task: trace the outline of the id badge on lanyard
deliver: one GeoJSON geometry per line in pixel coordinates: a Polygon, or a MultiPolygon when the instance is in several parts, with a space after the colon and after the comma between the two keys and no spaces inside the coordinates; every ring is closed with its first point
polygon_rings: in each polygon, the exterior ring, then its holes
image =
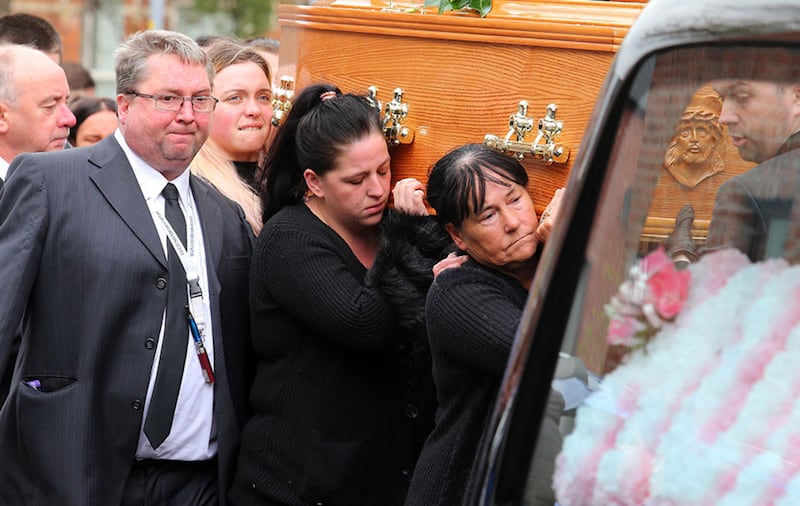
{"type": "Polygon", "coordinates": [[[199,275],[195,265],[196,242],[194,221],[190,215],[188,221],[188,240],[189,252],[183,245],[177,234],[163,214],[156,210],[157,223],[160,224],[182,265],[186,274],[190,304],[186,306],[187,324],[193,339],[196,354],[200,363],[201,369],[206,383],[214,383],[215,379],[213,369],[204,345],[204,334],[206,326],[203,299],[203,294],[200,284],[199,275]]]}

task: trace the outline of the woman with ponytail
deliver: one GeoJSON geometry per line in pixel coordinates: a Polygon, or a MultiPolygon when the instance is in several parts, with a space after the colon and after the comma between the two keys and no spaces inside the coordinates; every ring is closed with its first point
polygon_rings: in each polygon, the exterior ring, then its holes
{"type": "Polygon", "coordinates": [[[445,255],[452,241],[427,215],[422,184],[412,178],[398,182],[394,190],[394,210],[389,210],[391,175],[389,153],[377,112],[362,95],[344,94],[332,85],[311,85],[299,93],[268,151],[261,184],[264,224],[252,258],[250,305],[257,370],[250,396],[252,416],[245,426],[231,501],[237,505],[402,505],[421,445],[431,429],[435,406],[423,314],[424,296],[432,279],[431,267],[445,255]]]}

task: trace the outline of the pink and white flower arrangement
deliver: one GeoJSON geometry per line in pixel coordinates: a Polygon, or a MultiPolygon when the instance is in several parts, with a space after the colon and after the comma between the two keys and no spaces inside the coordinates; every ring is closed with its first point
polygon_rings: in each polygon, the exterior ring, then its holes
{"type": "MultiPolygon", "coordinates": [[[[633,318],[651,332],[644,348],[637,339],[625,362],[603,378],[600,388],[578,409],[575,430],[566,438],[558,459],[554,482],[560,506],[667,505],[787,506],[800,503],[800,268],[777,259],[754,264],[735,249],[711,253],[689,267],[688,290],[683,294],[680,281],[669,280],[665,291],[651,283],[654,300],[644,296],[637,299],[652,304],[662,324],[657,328],[645,315],[633,318]],[[658,305],[659,294],[669,293],[666,305],[658,305]]],[[[670,268],[664,265],[655,271],[672,277],[670,268]]]]}
{"type": "Polygon", "coordinates": [[[646,256],[631,268],[628,279],[621,285],[618,292],[606,306],[605,310],[610,319],[608,338],[609,344],[633,347],[642,346],[660,330],[666,322],[673,320],[680,311],[686,301],[691,275],[690,270],[678,270],[662,248],[658,248],[646,256]]]}

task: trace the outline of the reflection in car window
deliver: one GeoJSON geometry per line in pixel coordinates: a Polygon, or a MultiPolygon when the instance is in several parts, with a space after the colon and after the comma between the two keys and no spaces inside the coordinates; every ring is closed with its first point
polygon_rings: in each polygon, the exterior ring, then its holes
{"type": "MultiPolygon", "coordinates": [[[[800,186],[800,51],[792,48],[739,46],[679,49],[654,56],[642,68],[622,111],[585,258],[587,279],[575,303],[577,322],[564,340],[563,353],[576,357],[587,367],[581,378],[586,395],[577,409],[562,416],[563,449],[557,460],[554,484],[560,505],[657,504],[800,504],[800,469],[796,464],[800,440],[800,377],[795,373],[800,356],[800,267],[795,267],[800,248],[800,186]]],[[[557,370],[556,385],[565,385],[557,370]]],[[[573,396],[580,390],[561,388],[573,396]]]]}

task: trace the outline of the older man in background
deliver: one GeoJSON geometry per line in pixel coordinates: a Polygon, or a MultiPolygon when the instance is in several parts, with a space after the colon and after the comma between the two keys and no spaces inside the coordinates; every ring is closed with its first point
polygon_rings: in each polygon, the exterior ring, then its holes
{"type": "Polygon", "coordinates": [[[75,123],[75,118],[68,106],[69,89],[64,70],[41,51],[19,45],[0,45],[0,180],[5,180],[8,165],[20,153],[51,151],[63,149],[70,129],[75,123]]]}

